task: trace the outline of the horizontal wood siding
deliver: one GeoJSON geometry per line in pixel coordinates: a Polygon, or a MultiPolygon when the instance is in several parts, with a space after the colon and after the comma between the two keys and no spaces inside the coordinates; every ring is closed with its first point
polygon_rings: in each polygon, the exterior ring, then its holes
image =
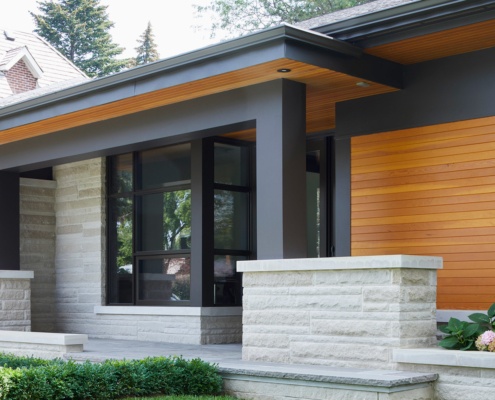
{"type": "Polygon", "coordinates": [[[410,254],[443,256],[445,268],[438,273],[437,305],[439,309],[485,309],[495,301],[495,117],[384,133],[352,138],[352,224],[352,255],[410,254]]]}

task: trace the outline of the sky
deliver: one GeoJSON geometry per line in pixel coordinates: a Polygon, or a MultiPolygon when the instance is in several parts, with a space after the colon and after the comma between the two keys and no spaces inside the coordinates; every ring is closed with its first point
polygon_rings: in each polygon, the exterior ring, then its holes
{"type": "MultiPolygon", "coordinates": [[[[148,21],[151,22],[156,44],[161,58],[166,58],[210,45],[218,42],[220,38],[210,39],[210,23],[207,16],[195,17],[195,10],[192,4],[203,5],[209,4],[211,0],[100,0],[100,4],[108,6],[107,11],[109,18],[115,25],[110,32],[115,43],[126,49],[122,57],[132,57],[136,55],[135,49],[138,45],[137,41],[147,27],[148,21]]],[[[10,5],[2,4],[0,16],[0,29],[26,31],[30,32],[34,30],[34,23],[29,11],[39,13],[36,0],[16,0],[10,5]]],[[[0,0],[2,3],[8,0],[0,0]]]]}

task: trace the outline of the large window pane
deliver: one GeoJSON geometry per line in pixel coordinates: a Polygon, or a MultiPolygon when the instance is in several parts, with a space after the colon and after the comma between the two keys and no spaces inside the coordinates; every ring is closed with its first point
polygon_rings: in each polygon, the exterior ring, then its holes
{"type": "Polygon", "coordinates": [[[249,178],[248,169],[249,165],[248,160],[248,147],[230,145],[221,143],[214,143],[214,179],[215,183],[242,186],[248,186],[249,182],[249,178]]]}
{"type": "Polygon", "coordinates": [[[133,252],[133,245],[132,241],[133,235],[133,207],[131,198],[116,198],[110,200],[110,229],[114,234],[110,236],[111,240],[109,244],[111,249],[110,256],[112,259],[110,261],[111,268],[109,272],[110,276],[109,299],[111,303],[132,303],[132,290],[133,280],[132,276],[133,252]]]}
{"type": "Polygon", "coordinates": [[[143,259],[139,260],[138,275],[138,300],[144,302],[152,304],[167,301],[185,301],[190,300],[190,257],[177,258],[165,258],[143,259]]]}
{"type": "Polygon", "coordinates": [[[139,176],[141,184],[141,189],[146,189],[158,187],[162,187],[189,181],[191,177],[191,169],[190,144],[183,144],[179,145],[171,146],[145,151],[140,154],[140,172],[139,176]]]}
{"type": "Polygon", "coordinates": [[[320,228],[321,224],[320,207],[321,202],[320,198],[321,194],[320,185],[320,151],[317,150],[308,152],[306,158],[307,162],[306,183],[306,193],[307,207],[306,211],[307,223],[307,249],[308,257],[320,257],[321,252],[320,247],[321,247],[320,240],[321,235],[320,228]]]}
{"type": "Polygon", "coordinates": [[[227,249],[248,250],[249,243],[248,213],[249,193],[220,190],[215,190],[214,195],[214,247],[217,249],[227,249]]]}
{"type": "Polygon", "coordinates": [[[140,246],[139,251],[162,251],[190,249],[191,241],[191,190],[181,190],[140,196],[139,206],[140,228],[139,240],[140,246]]]}
{"type": "Polygon", "coordinates": [[[110,191],[112,193],[120,193],[131,192],[133,189],[133,156],[131,152],[127,154],[120,155],[112,158],[112,163],[110,180],[111,184],[110,191]]]}

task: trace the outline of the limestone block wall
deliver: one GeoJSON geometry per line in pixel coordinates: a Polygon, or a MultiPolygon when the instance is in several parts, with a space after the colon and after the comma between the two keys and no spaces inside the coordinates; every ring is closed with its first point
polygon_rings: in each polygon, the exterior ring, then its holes
{"type": "Polygon", "coordinates": [[[56,181],[21,178],[20,183],[20,266],[21,270],[34,271],[35,277],[31,283],[31,312],[31,330],[41,332],[52,332],[56,329],[54,325],[55,317],[55,198],[56,181]]]}
{"type": "Polygon", "coordinates": [[[32,271],[0,270],[0,330],[19,331],[31,331],[31,295],[30,282],[34,275],[32,271]]]}
{"type": "Polygon", "coordinates": [[[404,371],[423,372],[433,372],[440,376],[433,386],[434,392],[434,399],[443,400],[461,400],[492,399],[495,388],[495,354],[487,352],[447,350],[437,347],[433,349],[398,349],[394,351],[394,360],[397,364],[397,368],[404,371]]]}
{"type": "Polygon", "coordinates": [[[98,326],[93,328],[92,335],[99,338],[167,342],[187,344],[204,344],[237,343],[241,342],[242,334],[242,311],[240,307],[161,307],[117,306],[102,306],[94,308],[98,318],[98,326]]]}
{"type": "Polygon", "coordinates": [[[57,183],[55,194],[55,224],[56,230],[55,249],[55,277],[56,331],[67,333],[81,333],[97,338],[172,342],[194,344],[241,342],[242,325],[240,308],[230,308],[210,310],[202,308],[178,307],[105,307],[106,276],[105,197],[105,160],[99,158],[54,167],[54,178],[57,183]]]}
{"type": "Polygon", "coordinates": [[[55,166],[53,172],[57,185],[55,196],[56,236],[56,251],[55,255],[56,275],[56,331],[68,333],[90,333],[97,324],[93,306],[103,304],[105,287],[105,160],[101,158],[55,166]]]}
{"type": "Polygon", "coordinates": [[[392,350],[396,348],[425,347],[433,345],[436,340],[436,270],[442,266],[441,257],[393,256],[351,257],[318,259],[274,260],[245,261],[238,263],[238,270],[243,272],[244,295],[243,300],[243,360],[287,363],[320,364],[348,367],[393,368],[392,350]]]}

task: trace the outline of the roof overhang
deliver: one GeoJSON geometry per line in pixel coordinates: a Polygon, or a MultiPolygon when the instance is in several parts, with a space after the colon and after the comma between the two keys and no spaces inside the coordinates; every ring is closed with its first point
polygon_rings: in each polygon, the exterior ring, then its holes
{"type": "Polygon", "coordinates": [[[314,93],[320,93],[327,81],[329,97],[341,93],[341,100],[388,92],[402,87],[402,65],[363,53],[359,48],[321,34],[288,25],[284,25],[168,59],[149,64],[5,107],[0,110],[0,144],[20,140],[129,114],[174,103],[281,78],[292,79],[314,86],[314,93]],[[354,85],[358,81],[370,82],[373,87],[367,90],[354,85]],[[284,75],[279,72],[283,67],[292,70],[284,75]],[[323,80],[318,83],[313,79],[317,74],[323,80]],[[331,82],[342,84],[340,92],[337,84],[330,88],[331,82]]]}
{"type": "Polygon", "coordinates": [[[406,39],[420,35],[424,35],[489,20],[495,18],[495,5],[493,0],[421,0],[344,20],[312,28],[313,30],[356,45],[362,48],[368,48],[406,39]]]}

